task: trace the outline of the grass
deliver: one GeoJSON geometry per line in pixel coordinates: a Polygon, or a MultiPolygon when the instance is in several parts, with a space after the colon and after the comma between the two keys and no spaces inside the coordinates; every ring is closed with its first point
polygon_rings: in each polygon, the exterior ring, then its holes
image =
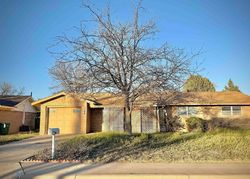
{"type": "Polygon", "coordinates": [[[3,135],[0,135],[0,145],[6,144],[12,142],[22,140],[28,138],[30,138],[34,136],[38,135],[38,133],[21,133],[17,134],[3,135]]]}
{"type": "MultiPolygon", "coordinates": [[[[72,160],[77,159],[89,163],[120,161],[135,162],[197,162],[220,161],[250,161],[250,130],[245,130],[219,129],[214,131],[204,133],[200,132],[186,133],[167,133],[145,134],[137,134],[129,135],[122,133],[100,133],[96,134],[79,136],[69,140],[61,144],[57,147],[57,159],[64,160],[72,160]]],[[[35,155],[34,159],[39,159],[46,160],[50,159],[50,149],[47,149],[35,155]]]]}

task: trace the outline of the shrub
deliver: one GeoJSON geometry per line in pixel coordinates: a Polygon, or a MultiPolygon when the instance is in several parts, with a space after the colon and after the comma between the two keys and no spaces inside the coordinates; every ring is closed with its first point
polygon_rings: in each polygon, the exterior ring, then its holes
{"type": "Polygon", "coordinates": [[[186,120],[187,129],[190,133],[190,131],[202,131],[202,132],[206,131],[206,121],[200,118],[196,117],[191,117],[187,119],[186,120]]]}
{"type": "Polygon", "coordinates": [[[166,132],[175,132],[180,130],[184,128],[184,125],[181,120],[178,116],[174,116],[176,117],[168,118],[166,120],[166,125],[165,123],[166,127],[166,132]]]}
{"type": "Polygon", "coordinates": [[[209,120],[208,124],[208,128],[209,130],[213,130],[219,128],[236,128],[238,127],[233,127],[230,120],[226,119],[216,118],[209,120]]]}

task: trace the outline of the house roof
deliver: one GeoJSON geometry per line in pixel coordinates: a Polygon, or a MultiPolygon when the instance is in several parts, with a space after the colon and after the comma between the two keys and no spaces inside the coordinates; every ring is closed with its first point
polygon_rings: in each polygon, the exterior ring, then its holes
{"type": "Polygon", "coordinates": [[[55,94],[51,96],[38,100],[32,103],[33,106],[39,106],[41,104],[54,99],[58,98],[62,96],[65,96],[67,94],[65,92],[62,92],[55,94]]]}
{"type": "Polygon", "coordinates": [[[168,101],[169,106],[170,105],[250,105],[250,96],[240,92],[230,91],[225,91],[221,92],[194,92],[178,93],[168,101]]]}
{"type": "Polygon", "coordinates": [[[0,111],[10,111],[15,109],[15,107],[4,106],[0,105],[0,111]]]}
{"type": "Polygon", "coordinates": [[[124,99],[122,95],[121,94],[117,94],[105,93],[97,93],[95,94],[90,95],[88,94],[81,94],[80,97],[81,99],[90,101],[92,101],[96,108],[99,104],[99,106],[115,106],[113,105],[119,106],[123,106],[124,104],[124,99]]]}
{"type": "Polygon", "coordinates": [[[4,106],[13,107],[25,100],[31,97],[32,96],[17,96],[13,95],[9,96],[4,96],[0,95],[0,106],[4,106]]]}
{"type": "Polygon", "coordinates": [[[68,95],[80,100],[85,101],[86,101],[91,104],[92,107],[96,107],[111,106],[117,105],[120,106],[123,104],[122,96],[120,95],[114,95],[110,93],[108,93],[102,92],[93,94],[87,93],[78,93],[80,94],[70,93],[61,92],[51,96],[38,100],[32,103],[33,106],[39,106],[42,104],[55,99],[68,95]]]}
{"type": "MultiPolygon", "coordinates": [[[[161,105],[170,105],[174,106],[189,105],[243,105],[250,105],[250,96],[240,92],[235,92],[232,91],[228,92],[192,92],[180,93],[182,92],[175,93],[165,92],[167,93],[153,94],[148,94],[141,97],[136,100],[134,104],[137,106],[161,105]]],[[[108,93],[98,93],[91,96],[87,94],[81,93],[83,94],[73,94],[80,99],[88,101],[92,104],[92,107],[113,106],[119,106],[124,104],[124,98],[120,95],[115,95],[108,93]]],[[[67,95],[67,93],[62,92],[57,94],[56,94],[46,98],[33,102],[32,105],[36,106],[51,100],[67,95]]]]}

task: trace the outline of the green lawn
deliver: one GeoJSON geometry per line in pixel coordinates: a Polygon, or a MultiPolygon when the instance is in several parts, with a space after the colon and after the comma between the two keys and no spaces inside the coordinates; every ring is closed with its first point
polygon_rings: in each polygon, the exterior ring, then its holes
{"type": "Polygon", "coordinates": [[[17,141],[28,138],[38,135],[38,133],[19,133],[21,134],[16,134],[4,135],[0,135],[0,145],[1,145],[15,141],[17,141]]]}
{"type": "MultiPolygon", "coordinates": [[[[109,162],[113,161],[146,162],[212,162],[217,161],[221,162],[236,161],[250,161],[250,130],[241,130],[220,129],[213,131],[204,133],[200,132],[192,133],[168,133],[146,134],[137,134],[131,135],[115,133],[103,133],[79,136],[69,140],[61,144],[57,147],[57,159],[66,159],[70,160],[75,159],[83,160],[85,162],[109,162]]],[[[41,159],[45,160],[50,159],[50,149],[46,149],[35,156],[36,159],[41,159]]]]}

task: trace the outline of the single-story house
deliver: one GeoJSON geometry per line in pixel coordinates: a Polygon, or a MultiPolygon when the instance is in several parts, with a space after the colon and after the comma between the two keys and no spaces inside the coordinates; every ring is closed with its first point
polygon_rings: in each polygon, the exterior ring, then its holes
{"type": "Polygon", "coordinates": [[[212,124],[221,127],[250,128],[250,96],[247,95],[240,92],[226,91],[222,92],[193,92],[181,93],[177,94],[167,102],[169,105],[163,107],[164,111],[168,110],[167,111],[167,115],[171,118],[180,118],[183,123],[188,117],[198,117],[208,121],[212,124]]]}
{"type": "Polygon", "coordinates": [[[35,107],[31,105],[33,101],[31,96],[18,96],[14,95],[10,96],[1,96],[0,94],[0,123],[10,123],[9,135],[10,134],[19,132],[19,129],[21,125],[29,126],[31,130],[35,128],[35,117],[37,113],[37,111],[35,107]]]}
{"type": "MultiPolygon", "coordinates": [[[[192,116],[200,117],[206,120],[217,120],[220,122],[224,120],[231,122],[234,127],[241,127],[250,128],[250,96],[239,92],[199,92],[193,93],[190,92],[186,93],[167,93],[161,94],[159,98],[154,95],[146,95],[138,99],[134,104],[134,108],[132,112],[132,132],[155,132],[168,131],[168,120],[179,118],[182,122],[185,118],[192,116]]],[[[108,131],[124,131],[124,98],[121,96],[116,96],[106,93],[99,93],[92,96],[91,97],[85,94],[68,94],[64,92],[59,93],[32,103],[35,107],[40,107],[40,134],[42,135],[47,134],[49,128],[59,128],[61,134],[72,133],[84,133],[108,131]]]]}

